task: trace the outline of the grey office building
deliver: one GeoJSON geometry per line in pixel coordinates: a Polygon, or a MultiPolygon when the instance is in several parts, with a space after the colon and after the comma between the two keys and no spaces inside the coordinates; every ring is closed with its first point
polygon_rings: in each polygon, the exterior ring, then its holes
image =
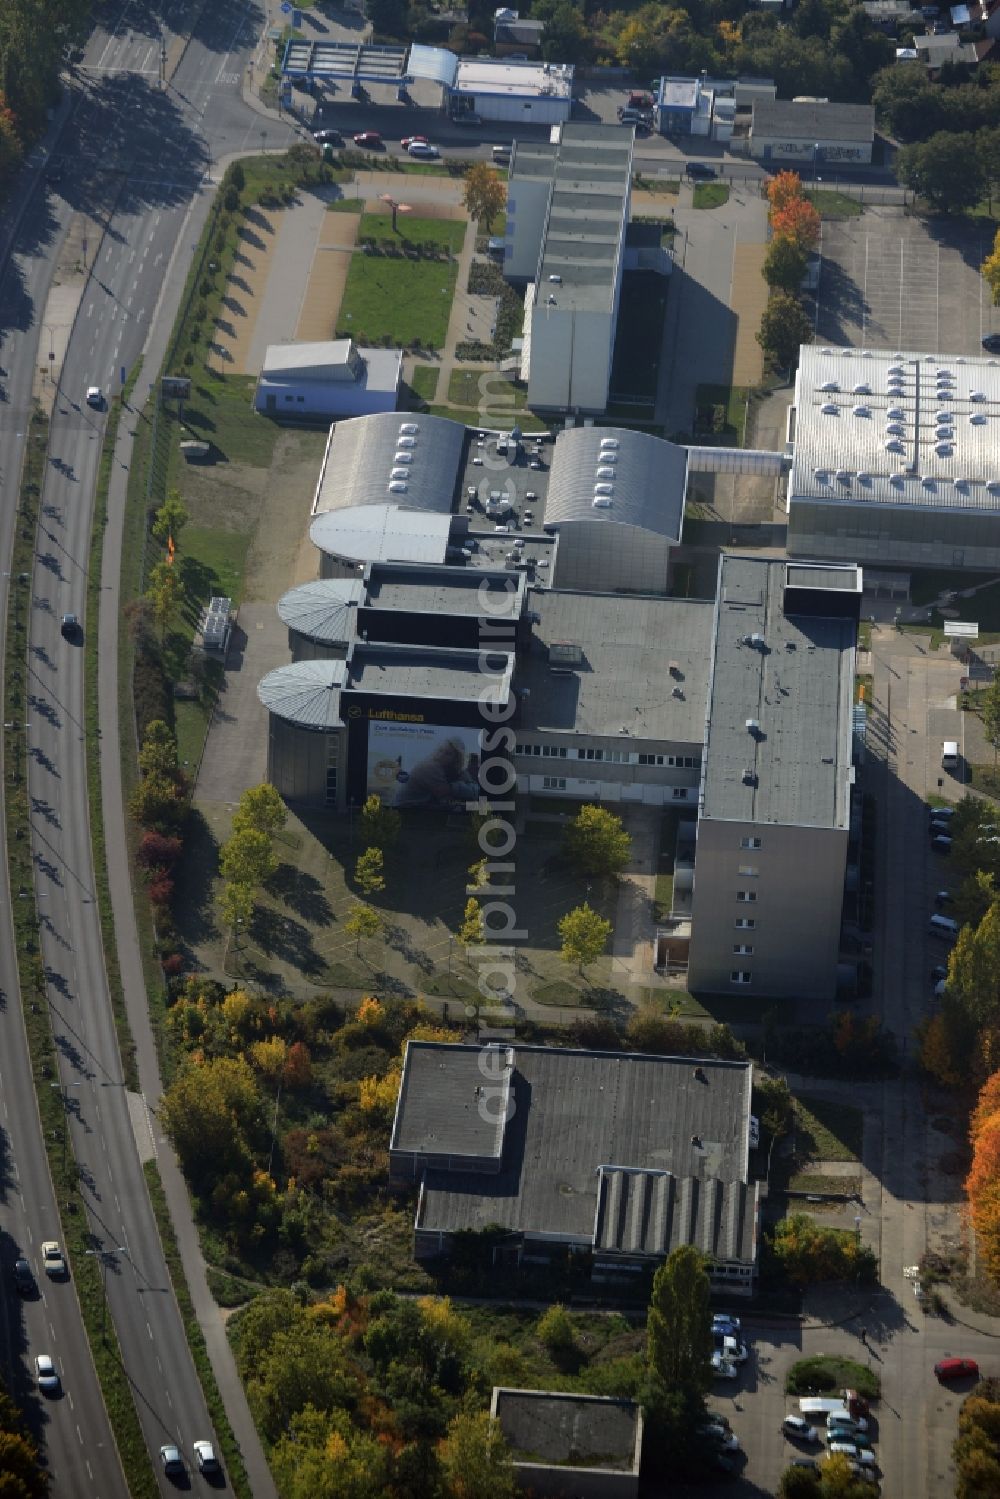
{"type": "Polygon", "coordinates": [[[851,725],[857,624],[862,579],[859,568],[777,562],[755,557],[725,556],[721,560],[703,750],[691,918],[688,980],[691,991],[753,994],[825,1000],[835,995],[853,780],[851,725]]]}

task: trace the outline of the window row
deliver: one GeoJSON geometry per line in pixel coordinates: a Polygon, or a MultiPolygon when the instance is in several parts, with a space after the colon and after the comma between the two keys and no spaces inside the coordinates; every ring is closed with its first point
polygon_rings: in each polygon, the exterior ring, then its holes
{"type": "Polygon", "coordinates": [[[700,769],[700,756],[684,756],[638,753],[623,750],[581,747],[571,749],[564,745],[537,743],[515,743],[515,754],[520,756],[564,759],[573,758],[584,761],[673,768],[700,769]]]}

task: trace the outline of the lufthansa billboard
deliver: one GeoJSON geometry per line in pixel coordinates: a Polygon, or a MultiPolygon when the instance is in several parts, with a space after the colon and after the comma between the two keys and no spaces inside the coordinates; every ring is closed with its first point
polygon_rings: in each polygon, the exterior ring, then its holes
{"type": "Polygon", "coordinates": [[[410,808],[439,808],[443,810],[456,810],[480,798],[479,769],[481,757],[481,729],[404,721],[402,715],[397,719],[370,719],[368,726],[365,796],[376,794],[385,805],[402,810],[410,808]]]}

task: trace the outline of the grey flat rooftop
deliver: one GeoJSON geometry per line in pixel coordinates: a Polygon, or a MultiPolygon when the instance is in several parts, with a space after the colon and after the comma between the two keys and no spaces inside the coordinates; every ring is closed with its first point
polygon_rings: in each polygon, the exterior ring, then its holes
{"type": "MultiPolygon", "coordinates": [[[[506,696],[501,675],[491,679],[485,675],[478,651],[403,645],[356,644],[350,652],[348,666],[350,687],[363,693],[416,698],[438,698],[477,704],[486,685],[494,681],[501,702],[506,696]]],[[[511,667],[508,663],[507,674],[508,686],[511,667]]]]}
{"type": "MultiPolygon", "coordinates": [[[[591,1243],[597,1220],[601,1165],[647,1169],[736,1182],[746,1177],[752,1067],[745,1064],[517,1045],[504,1051],[512,1056],[511,1099],[499,1172],[451,1173],[436,1168],[427,1170],[416,1228],[436,1231],[479,1230],[492,1223],[523,1233],[549,1233],[591,1243]]],[[[461,1142],[473,1065],[481,1046],[434,1046],[442,1065],[432,1069],[427,1086],[408,1088],[397,1109],[397,1138],[418,1139],[433,1117],[438,1137],[461,1142]],[[448,1099],[454,1106],[452,1122],[444,1120],[448,1099]]],[[[403,1081],[415,1049],[434,1043],[409,1043],[403,1081]]]]}
{"type": "Polygon", "coordinates": [[[847,827],[851,757],[850,733],[856,627],[854,620],[784,615],[785,562],[731,555],[723,557],[717,603],[717,630],[712,661],[700,814],[716,819],[832,828],[847,827]],[[752,634],[762,637],[761,647],[747,642],[752,634]],[[747,729],[748,719],[758,724],[756,735],[747,729]]]}
{"type": "Polygon", "coordinates": [[[815,103],[756,99],[753,105],[752,133],[783,139],[806,139],[811,142],[841,141],[871,142],[874,137],[875,114],[873,106],[842,103],[815,103]]]}
{"type": "Polygon", "coordinates": [[[442,1047],[432,1044],[412,1042],[408,1045],[390,1148],[431,1155],[484,1158],[500,1161],[507,1113],[502,1101],[493,1108],[481,1107],[484,1086],[493,1090],[502,1085],[505,1098],[510,1076],[505,1070],[502,1084],[498,1084],[496,1071],[483,1072],[481,1047],[442,1047]]]}
{"type": "MultiPolygon", "coordinates": [[[[400,610],[447,615],[482,615],[486,607],[512,592],[523,593],[525,585],[522,576],[512,577],[509,571],[484,569],[477,571],[460,567],[446,566],[438,568],[398,567],[379,565],[371,569],[364,600],[366,607],[387,610],[400,610]]],[[[520,611],[511,604],[515,616],[520,611]]]]}
{"type": "Polygon", "coordinates": [[[1000,362],[997,358],[935,355],[808,346],[802,349],[796,384],[794,460],[788,485],[791,503],[812,500],[828,505],[889,506],[948,511],[965,510],[1000,512],[1000,362]]]}
{"type": "Polygon", "coordinates": [[[514,1460],[552,1465],[639,1472],[641,1426],[639,1406],[631,1400],[548,1391],[495,1388],[491,1413],[497,1418],[514,1460]]]}
{"type": "Polygon", "coordinates": [[[505,59],[488,59],[460,58],[453,87],[455,91],[487,96],[567,99],[571,97],[574,69],[569,65],[509,61],[505,59]]]}
{"type": "Polygon", "coordinates": [[[614,737],[628,750],[630,739],[701,744],[705,724],[707,665],[711,650],[714,607],[710,601],[536,590],[529,592],[528,608],[538,614],[530,652],[517,657],[516,680],[519,690],[530,688],[530,697],[521,699],[518,730],[614,737]],[[565,643],[579,645],[583,665],[555,675],[550,668],[548,646],[565,643]],[[670,661],[677,662],[678,677],[669,675],[670,661]],[[672,696],[676,686],[684,696],[672,696]]]}

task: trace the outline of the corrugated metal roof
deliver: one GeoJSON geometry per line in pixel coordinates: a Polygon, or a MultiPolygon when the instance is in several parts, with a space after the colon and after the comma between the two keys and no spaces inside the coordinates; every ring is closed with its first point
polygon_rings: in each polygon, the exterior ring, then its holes
{"type": "MultiPolygon", "coordinates": [[[[526,1234],[549,1234],[591,1243],[597,1219],[601,1165],[654,1169],[685,1177],[741,1181],[746,1174],[752,1066],[746,1064],[516,1045],[500,1173],[451,1173],[434,1168],[426,1173],[417,1228],[425,1231],[479,1229],[494,1223],[526,1234]]],[[[409,1087],[401,1099],[396,1138],[420,1139],[425,1117],[436,1119],[438,1132],[461,1142],[465,1092],[482,1047],[410,1043],[403,1081],[418,1049],[434,1049],[442,1061],[423,1086],[409,1087]]]]}
{"type": "Polygon", "coordinates": [[[755,1254],[756,1192],[744,1183],[676,1176],[668,1172],[630,1169],[613,1166],[601,1168],[594,1250],[626,1256],[663,1258],[681,1244],[693,1244],[714,1261],[753,1261],[755,1254]]]}
{"type": "Polygon", "coordinates": [[[631,526],[671,540],[679,540],[682,525],[687,466],[686,451],[669,441],[631,430],[591,426],[564,430],[555,441],[544,518],[545,529],[577,521],[600,521],[612,525],[631,526]],[[595,499],[611,501],[608,506],[594,504],[595,499]]]}
{"type": "Polygon", "coordinates": [[[816,499],[825,505],[914,507],[922,509],[1000,512],[1000,360],[993,358],[850,350],[809,346],[801,350],[796,390],[794,460],[788,485],[792,503],[816,499]]]}
{"type": "Polygon", "coordinates": [[[380,412],[341,421],[331,428],[313,504],[313,515],[352,507],[393,503],[393,492],[388,488],[393,470],[406,468],[406,495],[395,502],[411,509],[450,513],[463,458],[466,428],[450,419],[414,413],[380,412]],[[409,452],[409,462],[396,463],[396,454],[409,452]]]}
{"type": "Polygon", "coordinates": [[[875,115],[874,106],[833,102],[801,102],[758,99],[754,101],[751,134],[776,139],[801,139],[821,142],[844,141],[873,142],[875,115]]]}
{"type": "Polygon", "coordinates": [[[457,55],[445,49],[415,43],[410,49],[407,67],[407,76],[414,79],[423,79],[440,84],[450,89],[454,84],[459,59],[457,55]]]}
{"type": "Polygon", "coordinates": [[[452,522],[450,513],[432,514],[425,510],[404,509],[394,504],[368,504],[349,508],[328,511],[315,516],[310,527],[310,538],[317,548],[339,559],[360,564],[379,561],[444,564],[452,522]]]}
{"type": "Polygon", "coordinates": [[[267,674],[258,685],[258,697],[270,713],[306,729],[329,730],[343,727],[340,715],[340,694],[345,682],[345,662],[336,660],[311,660],[286,665],[267,674]]]}
{"type": "Polygon", "coordinates": [[[276,605],[279,618],[290,628],[318,642],[326,644],[345,644],[353,638],[358,606],[366,593],[362,580],[347,578],[315,581],[298,586],[285,593],[276,605]]]}
{"type": "Polygon", "coordinates": [[[352,343],[350,338],[329,341],[274,344],[267,347],[262,368],[263,373],[289,375],[306,371],[313,371],[342,366],[348,362],[352,343]]]}

